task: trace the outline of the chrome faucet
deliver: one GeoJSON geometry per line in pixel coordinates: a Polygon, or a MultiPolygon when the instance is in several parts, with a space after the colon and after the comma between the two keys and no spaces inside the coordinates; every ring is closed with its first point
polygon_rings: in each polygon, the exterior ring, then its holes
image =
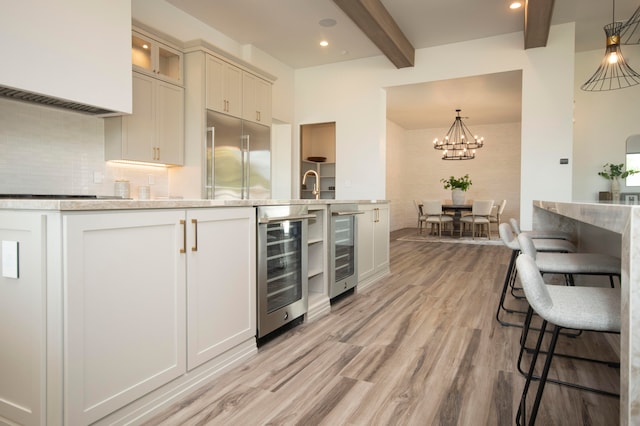
{"type": "Polygon", "coordinates": [[[313,170],[309,170],[305,172],[303,176],[302,183],[304,185],[306,181],[306,179],[309,174],[313,174],[315,177],[315,181],[313,187],[312,193],[317,201],[319,198],[320,193],[318,185],[319,183],[319,176],[317,172],[313,170]]]}

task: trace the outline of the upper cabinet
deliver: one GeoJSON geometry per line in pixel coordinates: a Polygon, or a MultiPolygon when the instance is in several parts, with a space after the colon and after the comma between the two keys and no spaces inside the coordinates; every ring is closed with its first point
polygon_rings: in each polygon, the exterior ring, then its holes
{"type": "Polygon", "coordinates": [[[170,165],[182,165],[184,148],[184,88],[141,74],[133,72],[133,114],[128,116],[105,118],[105,160],[121,160],[163,164],[170,165]]]}
{"type": "Polygon", "coordinates": [[[182,84],[183,76],[182,65],[183,67],[182,53],[178,50],[153,38],[134,30],[131,37],[131,45],[132,65],[134,70],[139,72],[146,73],[153,76],[173,83],[182,84]]]}
{"type": "Polygon", "coordinates": [[[272,112],[271,84],[270,83],[252,74],[243,71],[243,119],[264,125],[271,126],[272,112]]]}
{"type": "Polygon", "coordinates": [[[220,112],[237,117],[242,117],[242,93],[243,71],[239,68],[223,60],[211,55],[206,55],[206,108],[212,110],[220,112]]]}
{"type": "Polygon", "coordinates": [[[132,114],[127,116],[105,118],[105,160],[131,161],[169,165],[184,165],[184,89],[182,85],[183,75],[183,55],[180,51],[148,33],[133,29],[132,34],[131,54],[133,70],[132,87],[133,109],[132,114]]]}

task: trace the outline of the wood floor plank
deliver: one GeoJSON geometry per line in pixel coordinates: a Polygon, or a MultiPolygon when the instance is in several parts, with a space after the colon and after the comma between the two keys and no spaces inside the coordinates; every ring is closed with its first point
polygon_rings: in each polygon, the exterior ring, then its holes
{"type": "MultiPolygon", "coordinates": [[[[365,291],[358,291],[333,303],[330,314],[311,323],[304,323],[263,344],[255,357],[191,394],[148,421],[147,425],[411,425],[513,425],[524,378],[516,370],[520,329],[498,325],[494,315],[511,251],[504,246],[398,241],[398,237],[417,231],[408,229],[392,233],[390,249],[391,273],[365,291]]],[[[612,425],[619,423],[619,403],[617,399],[549,384],[545,390],[538,425],[612,425]]],[[[576,361],[561,359],[553,364],[550,376],[619,389],[619,370],[606,366],[592,367],[576,361]]],[[[619,357],[619,336],[606,336],[596,333],[585,333],[577,338],[560,338],[558,350],[614,359],[619,357]]],[[[526,302],[508,296],[507,303],[514,307],[526,307],[526,302]]],[[[524,318],[518,314],[505,314],[508,320],[518,322],[524,318]]]]}

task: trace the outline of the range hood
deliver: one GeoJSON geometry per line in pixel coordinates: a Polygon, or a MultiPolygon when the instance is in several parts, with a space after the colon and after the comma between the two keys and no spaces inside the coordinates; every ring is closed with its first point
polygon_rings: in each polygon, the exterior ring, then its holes
{"type": "Polygon", "coordinates": [[[23,90],[19,90],[3,86],[0,86],[0,98],[3,98],[51,107],[90,115],[103,116],[114,115],[116,114],[121,115],[122,113],[89,105],[68,101],[23,90]]]}

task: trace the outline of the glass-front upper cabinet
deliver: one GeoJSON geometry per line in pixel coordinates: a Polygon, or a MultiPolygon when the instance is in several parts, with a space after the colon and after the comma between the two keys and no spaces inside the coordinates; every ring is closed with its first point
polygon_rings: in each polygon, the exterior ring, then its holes
{"type": "Polygon", "coordinates": [[[178,50],[135,31],[132,31],[132,64],[134,70],[146,73],[170,82],[182,84],[182,53],[178,50]]]}

